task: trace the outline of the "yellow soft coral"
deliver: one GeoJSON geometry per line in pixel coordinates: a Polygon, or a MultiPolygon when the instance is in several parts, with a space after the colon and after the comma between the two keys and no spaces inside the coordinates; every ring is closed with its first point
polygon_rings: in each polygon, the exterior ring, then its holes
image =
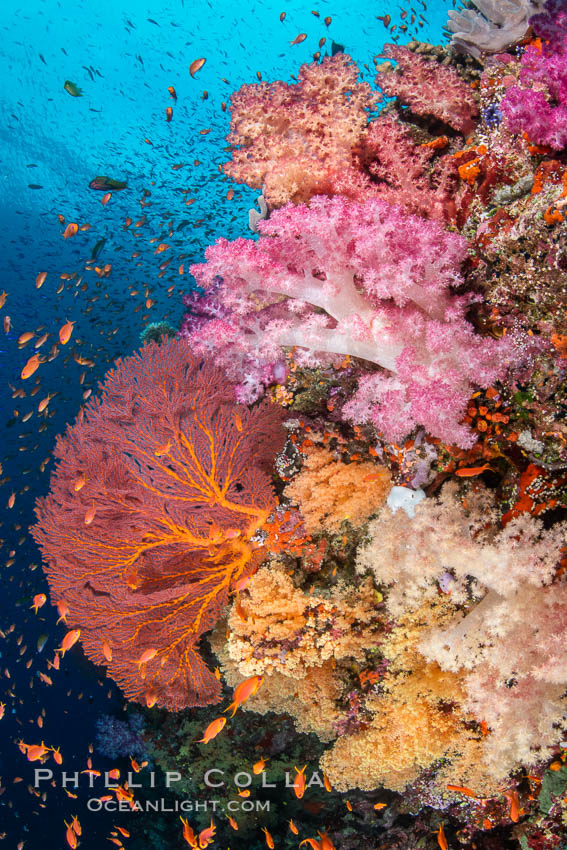
{"type": "Polygon", "coordinates": [[[370,462],[345,464],[334,459],[331,452],[323,448],[315,447],[310,450],[302,470],[286,488],[285,495],[300,506],[307,530],[310,534],[324,530],[339,532],[342,521],[348,520],[354,526],[361,526],[368,517],[377,512],[384,503],[390,489],[390,475],[387,469],[370,462]]]}

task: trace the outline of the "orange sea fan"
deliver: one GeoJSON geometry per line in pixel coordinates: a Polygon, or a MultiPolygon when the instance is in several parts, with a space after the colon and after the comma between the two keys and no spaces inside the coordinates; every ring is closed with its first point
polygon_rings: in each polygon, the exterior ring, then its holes
{"type": "Polygon", "coordinates": [[[102,398],[90,401],[64,436],[58,438],[54,454],[60,461],[51,479],[51,493],[36,505],[38,521],[32,532],[45,557],[53,603],[63,600],[69,607],[68,625],[80,628],[84,652],[96,663],[105,664],[128,698],[176,710],[218,701],[221,686],[201,657],[197,648],[201,636],[215,624],[236,582],[255,570],[264,556],[252,539],[275,505],[268,469],[284,438],[279,409],[267,401],[253,409],[234,404],[234,389],[220,370],[193,357],[184,341],[170,340],[160,345],[151,342],[136,354],[118,362],[102,384],[102,398]]]}

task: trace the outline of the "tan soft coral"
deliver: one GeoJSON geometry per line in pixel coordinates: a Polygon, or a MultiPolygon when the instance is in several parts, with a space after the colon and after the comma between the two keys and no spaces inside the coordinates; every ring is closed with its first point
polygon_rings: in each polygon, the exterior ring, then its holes
{"type": "Polygon", "coordinates": [[[286,488],[285,495],[300,506],[307,531],[311,534],[324,530],[338,532],[343,521],[347,520],[354,526],[360,526],[385,503],[391,484],[390,472],[385,468],[370,462],[345,464],[334,459],[330,451],[324,448],[316,447],[310,450],[302,470],[286,488]]]}
{"type": "Polygon", "coordinates": [[[446,622],[455,611],[449,600],[431,602],[402,618],[382,646],[382,650],[390,662],[386,675],[382,681],[382,695],[369,695],[364,709],[374,715],[369,725],[353,735],[342,737],[321,758],[321,767],[337,790],[344,791],[357,787],[367,791],[383,785],[399,792],[418,778],[420,773],[443,758],[458,758],[463,749],[470,753],[469,743],[474,745],[481,734],[471,731],[475,725],[473,715],[466,715],[461,706],[465,696],[458,674],[444,671],[435,663],[426,663],[417,650],[417,643],[424,627],[446,622]]]}
{"type": "Polygon", "coordinates": [[[294,585],[289,575],[277,569],[265,567],[261,569],[252,579],[229,615],[229,627],[228,652],[243,676],[278,673],[299,678],[307,676],[309,670],[331,659],[337,661],[348,658],[361,659],[366,649],[376,648],[382,636],[383,618],[377,604],[380,598],[373,589],[372,582],[367,580],[355,587],[339,583],[327,598],[306,594],[294,585]]]}
{"type": "Polygon", "coordinates": [[[300,69],[297,84],[288,84],[280,81],[242,86],[231,98],[231,131],[227,139],[232,146],[232,161],[224,166],[224,172],[238,182],[262,190],[267,203],[272,209],[291,201],[298,203],[306,201],[315,194],[336,194],[352,181],[355,194],[368,189],[362,176],[353,168],[351,151],[360,138],[366,126],[369,112],[375,108],[381,97],[367,83],[359,82],[359,69],[346,54],[341,53],[320,62],[303,65],[300,69]]]}

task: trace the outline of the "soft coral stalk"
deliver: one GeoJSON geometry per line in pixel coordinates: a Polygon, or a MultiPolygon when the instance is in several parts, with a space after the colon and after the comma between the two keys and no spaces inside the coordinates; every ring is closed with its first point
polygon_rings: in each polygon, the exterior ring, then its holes
{"type": "Polygon", "coordinates": [[[513,344],[477,336],[463,314],[470,299],[452,294],[451,287],[461,284],[460,265],[466,254],[466,242],[461,236],[444,231],[438,224],[405,213],[402,209],[376,199],[359,204],[340,198],[316,197],[307,205],[287,206],[259,224],[260,240],[220,240],[206,250],[206,263],[191,267],[199,285],[211,293],[202,318],[188,317],[183,332],[198,353],[210,352],[240,385],[240,397],[250,401],[259,395],[282,360],[284,348],[297,347],[296,360],[309,366],[338,361],[337,355],[350,355],[382,368],[363,379],[345,414],[355,422],[372,421],[392,439],[399,439],[419,422],[442,439],[468,447],[474,440],[468,428],[459,424],[473,381],[488,385],[504,371],[513,344]]]}

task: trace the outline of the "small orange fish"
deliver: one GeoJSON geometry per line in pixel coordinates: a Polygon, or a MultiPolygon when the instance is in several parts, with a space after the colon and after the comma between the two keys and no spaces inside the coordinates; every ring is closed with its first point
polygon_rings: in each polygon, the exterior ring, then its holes
{"type": "Polygon", "coordinates": [[[78,816],[72,816],[72,820],[71,824],[72,828],[76,834],[77,836],[81,836],[82,832],[81,824],[80,823],[78,819],[78,816]]]}
{"type": "Polygon", "coordinates": [[[173,114],[173,110],[171,106],[167,106],[165,110],[166,114],[166,122],[171,122],[173,114]]]}
{"type": "Polygon", "coordinates": [[[65,239],[72,237],[78,232],[79,228],[77,223],[69,223],[66,227],[64,231],[63,235],[65,239]]]}
{"type": "Polygon", "coordinates": [[[6,315],[4,318],[3,323],[4,331],[7,335],[10,332],[11,328],[11,321],[10,316],[6,315]]]}
{"type": "Polygon", "coordinates": [[[306,768],[306,764],[300,771],[296,766],[295,769],[297,774],[295,778],[292,786],[295,794],[298,799],[302,799],[304,795],[306,786],[304,773],[306,768]]]}
{"type": "Polygon", "coordinates": [[[482,466],[478,467],[461,468],[456,470],[455,474],[460,477],[473,477],[481,474],[485,471],[491,469],[490,464],[487,463],[482,466]]]}
{"type": "Polygon", "coordinates": [[[78,492],[84,487],[87,482],[87,476],[83,471],[79,476],[73,483],[72,487],[74,492],[78,492]]]}
{"type": "Polygon", "coordinates": [[[34,609],[36,614],[37,614],[39,608],[43,606],[47,600],[46,594],[42,593],[38,593],[33,598],[33,603],[30,607],[34,609]]]}
{"type": "Polygon", "coordinates": [[[35,342],[34,347],[36,350],[44,345],[50,335],[47,331],[35,342]]]}
{"type": "Polygon", "coordinates": [[[35,745],[27,746],[27,751],[26,753],[28,761],[37,761],[43,759],[46,754],[48,753],[50,748],[45,745],[43,741],[42,741],[41,745],[35,745]]]}
{"type": "Polygon", "coordinates": [[[9,294],[4,291],[3,290],[1,294],[0,292],[0,308],[1,310],[4,306],[6,302],[8,295],[9,294]]]}
{"type": "Polygon", "coordinates": [[[444,826],[441,822],[437,835],[437,839],[439,847],[443,850],[449,850],[448,843],[444,831],[444,826]]]}
{"type": "Polygon", "coordinates": [[[154,457],[160,457],[169,452],[171,445],[171,440],[168,440],[168,442],[164,444],[157,447],[154,451],[154,457]]]}
{"type": "Polygon", "coordinates": [[[195,835],[192,829],[187,820],[180,816],[180,819],[183,825],[183,830],[182,834],[184,839],[189,845],[193,850],[198,847],[198,843],[195,835]]]}
{"type": "Polygon", "coordinates": [[[69,613],[69,608],[66,602],[59,600],[56,605],[59,616],[56,625],[63,620],[66,624],[66,618],[69,613]]]}
{"type": "Polygon", "coordinates": [[[80,629],[75,629],[66,633],[62,643],[61,647],[55,650],[56,652],[60,652],[63,657],[66,652],[72,648],[79,638],[81,633],[80,629]]]}
{"type": "Polygon", "coordinates": [[[292,46],[301,43],[307,38],[307,34],[305,33],[300,33],[294,40],[290,42],[290,46],[292,46]]]}
{"type": "Polygon", "coordinates": [[[177,96],[175,88],[173,86],[169,86],[168,89],[168,91],[172,99],[176,102],[177,98],[177,96]]]}
{"type": "Polygon", "coordinates": [[[140,667],[148,662],[154,658],[157,654],[157,649],[153,648],[145,650],[136,663],[140,667]]]}
{"type": "Polygon", "coordinates": [[[103,640],[102,643],[102,648],[103,654],[105,658],[108,662],[111,662],[113,657],[111,648],[107,641],[103,640]]]}
{"type": "Polygon", "coordinates": [[[267,761],[270,760],[263,757],[253,765],[253,772],[256,776],[260,774],[264,771],[267,761]]]}
{"type": "Polygon", "coordinates": [[[238,829],[238,824],[236,820],[232,817],[228,815],[228,819],[229,823],[233,830],[237,831],[238,829]]]}
{"type": "Polygon", "coordinates": [[[73,850],[78,847],[78,840],[76,835],[70,824],[64,821],[66,828],[67,826],[66,833],[66,840],[69,846],[73,850]]]}
{"type": "Polygon", "coordinates": [[[274,850],[275,845],[272,836],[266,827],[262,827],[262,831],[264,832],[265,836],[265,840],[266,844],[269,849],[270,850],[274,850]]]}
{"type": "Polygon", "coordinates": [[[336,850],[336,849],[333,843],[326,833],[322,833],[318,831],[320,838],[320,844],[321,850],[336,850]]]}
{"type": "Polygon", "coordinates": [[[247,789],[242,789],[237,792],[240,797],[246,798],[250,797],[250,790],[246,788],[247,789]]]}
{"type": "Polygon", "coordinates": [[[120,770],[117,768],[113,768],[115,769],[111,769],[108,773],[109,778],[116,780],[120,779],[120,770]]]}
{"type": "Polygon", "coordinates": [[[328,778],[324,773],[323,776],[324,786],[327,792],[331,792],[332,791],[332,787],[330,782],[328,778]]]}
{"type": "Polygon", "coordinates": [[[12,492],[7,502],[7,506],[10,510],[14,507],[16,495],[15,492],[12,492]]]}
{"type": "Polygon", "coordinates": [[[63,762],[63,758],[59,747],[57,748],[52,748],[53,757],[55,761],[60,766],[63,762]]]}
{"type": "Polygon", "coordinates": [[[286,12],[281,12],[279,18],[280,22],[282,22],[284,21],[286,16],[286,12]]]}
{"type": "Polygon", "coordinates": [[[374,804],[373,808],[378,811],[388,806],[387,805],[386,803],[377,803],[375,804],[374,804]]]}
{"type": "Polygon", "coordinates": [[[294,834],[297,835],[298,833],[298,829],[296,825],[294,823],[292,819],[290,819],[288,823],[290,831],[294,834]]]}
{"type": "Polygon", "coordinates": [[[27,362],[22,370],[21,375],[21,379],[25,380],[32,376],[36,372],[40,365],[40,359],[38,354],[34,354],[27,362]]]}
{"type": "Polygon", "coordinates": [[[478,795],[468,787],[448,784],[447,786],[447,790],[454,792],[460,793],[466,796],[473,798],[478,799],[478,795]]]}
{"type": "Polygon", "coordinates": [[[149,708],[153,707],[156,703],[158,698],[158,694],[154,689],[150,688],[149,690],[145,692],[144,697],[147,707],[149,708]]]}
{"type": "Polygon", "coordinates": [[[60,328],[59,333],[59,339],[61,344],[64,345],[70,340],[75,322],[67,320],[67,322],[60,328]]]}
{"type": "Polygon", "coordinates": [[[329,16],[324,18],[324,22],[327,27],[329,27],[332,21],[332,18],[329,16]]]}
{"type": "Polygon", "coordinates": [[[112,192],[108,192],[103,195],[101,202],[101,203],[104,207],[110,200],[112,196],[112,192]]]}
{"type": "Polygon", "coordinates": [[[95,517],[96,513],[96,507],[93,503],[87,510],[84,517],[84,525],[90,525],[93,521],[95,517]]]}
{"type": "Polygon", "coordinates": [[[203,738],[198,740],[197,742],[208,743],[220,733],[226,724],[227,719],[223,717],[219,717],[212,721],[207,727],[203,735],[203,738]]]}
{"type": "Polygon", "coordinates": [[[29,331],[20,335],[17,340],[18,346],[23,346],[32,339],[33,339],[36,333],[29,331]]]}
{"type": "Polygon", "coordinates": [[[203,67],[206,61],[206,58],[195,59],[190,65],[189,68],[189,73],[193,78],[197,72],[203,67]]]}
{"type": "Polygon", "coordinates": [[[216,828],[213,821],[211,816],[211,822],[210,826],[203,830],[199,834],[199,845],[200,850],[204,850],[209,844],[213,842],[213,837],[216,831],[216,828]]]}
{"type": "Polygon", "coordinates": [[[313,850],[322,850],[321,845],[316,839],[312,838],[308,838],[300,842],[300,847],[304,844],[309,844],[309,845],[312,849],[313,850]]]}
{"type": "Polygon", "coordinates": [[[234,198],[234,189],[232,188],[230,188],[226,195],[226,199],[230,201],[231,200],[234,198]]]}
{"type": "Polygon", "coordinates": [[[235,689],[233,693],[233,702],[225,710],[226,713],[232,709],[232,713],[231,717],[233,717],[238,707],[246,702],[249,698],[255,694],[265,679],[263,676],[254,676],[239,684],[235,689]]]}
{"type": "Polygon", "coordinates": [[[518,822],[520,814],[518,795],[517,791],[508,791],[503,795],[509,800],[509,815],[510,819],[514,822],[518,822]]]}
{"type": "Polygon", "coordinates": [[[45,281],[47,276],[47,272],[42,272],[37,275],[36,280],[36,287],[37,289],[41,288],[41,287],[45,281]]]}

